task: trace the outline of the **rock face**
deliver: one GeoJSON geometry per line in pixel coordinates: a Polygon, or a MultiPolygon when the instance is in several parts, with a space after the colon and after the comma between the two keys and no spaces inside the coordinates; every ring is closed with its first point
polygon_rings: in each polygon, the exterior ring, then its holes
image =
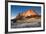
{"type": "Polygon", "coordinates": [[[21,19],[30,18],[34,17],[32,18],[36,17],[40,17],[40,15],[38,15],[38,13],[30,9],[31,10],[28,10],[22,13],[17,16],[16,15],[16,19],[21,19]]]}
{"type": "Polygon", "coordinates": [[[34,16],[38,14],[36,13],[32,10],[26,10],[28,11],[24,12],[21,14],[19,15],[22,16],[26,17],[29,16],[34,16]]]}
{"type": "Polygon", "coordinates": [[[38,15],[38,13],[30,9],[31,10],[28,10],[24,12],[17,15],[16,18],[12,19],[13,22],[16,22],[18,20],[24,20],[32,18],[40,18],[42,16],[38,15]]]}
{"type": "Polygon", "coordinates": [[[34,27],[40,27],[41,25],[41,16],[37,14],[38,13],[32,10],[28,10],[24,12],[17,15],[16,18],[15,18],[11,20],[12,24],[12,28],[23,28],[34,27]]]}

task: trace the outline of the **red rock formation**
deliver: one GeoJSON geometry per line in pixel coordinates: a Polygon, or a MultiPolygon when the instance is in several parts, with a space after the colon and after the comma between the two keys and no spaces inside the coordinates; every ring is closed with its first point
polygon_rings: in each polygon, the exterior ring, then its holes
{"type": "Polygon", "coordinates": [[[36,13],[32,10],[26,10],[28,11],[24,12],[21,14],[19,15],[22,16],[26,17],[29,16],[36,16],[38,14],[36,13]]]}

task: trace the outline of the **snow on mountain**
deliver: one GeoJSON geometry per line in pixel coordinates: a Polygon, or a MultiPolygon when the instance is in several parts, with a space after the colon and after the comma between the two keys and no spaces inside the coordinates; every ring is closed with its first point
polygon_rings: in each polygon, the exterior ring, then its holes
{"type": "Polygon", "coordinates": [[[15,16],[13,17],[10,18],[13,19],[17,17],[15,16]]]}

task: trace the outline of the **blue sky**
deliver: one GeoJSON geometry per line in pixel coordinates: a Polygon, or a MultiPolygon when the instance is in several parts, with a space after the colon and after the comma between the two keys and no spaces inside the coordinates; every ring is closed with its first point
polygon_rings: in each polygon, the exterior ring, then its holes
{"type": "Polygon", "coordinates": [[[41,14],[41,7],[39,6],[21,6],[15,5],[11,5],[11,16],[13,17],[17,15],[19,14],[17,13],[21,13],[26,11],[27,10],[31,9],[35,10],[38,14],[41,14]]]}

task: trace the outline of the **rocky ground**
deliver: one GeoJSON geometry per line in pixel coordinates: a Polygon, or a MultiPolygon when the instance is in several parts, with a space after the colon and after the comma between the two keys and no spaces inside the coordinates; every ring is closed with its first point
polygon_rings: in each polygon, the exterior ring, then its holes
{"type": "Polygon", "coordinates": [[[21,20],[17,20],[14,24],[12,21],[11,27],[14,28],[24,28],[35,27],[40,27],[41,25],[41,18],[40,17],[38,18],[25,18],[21,20]]]}

